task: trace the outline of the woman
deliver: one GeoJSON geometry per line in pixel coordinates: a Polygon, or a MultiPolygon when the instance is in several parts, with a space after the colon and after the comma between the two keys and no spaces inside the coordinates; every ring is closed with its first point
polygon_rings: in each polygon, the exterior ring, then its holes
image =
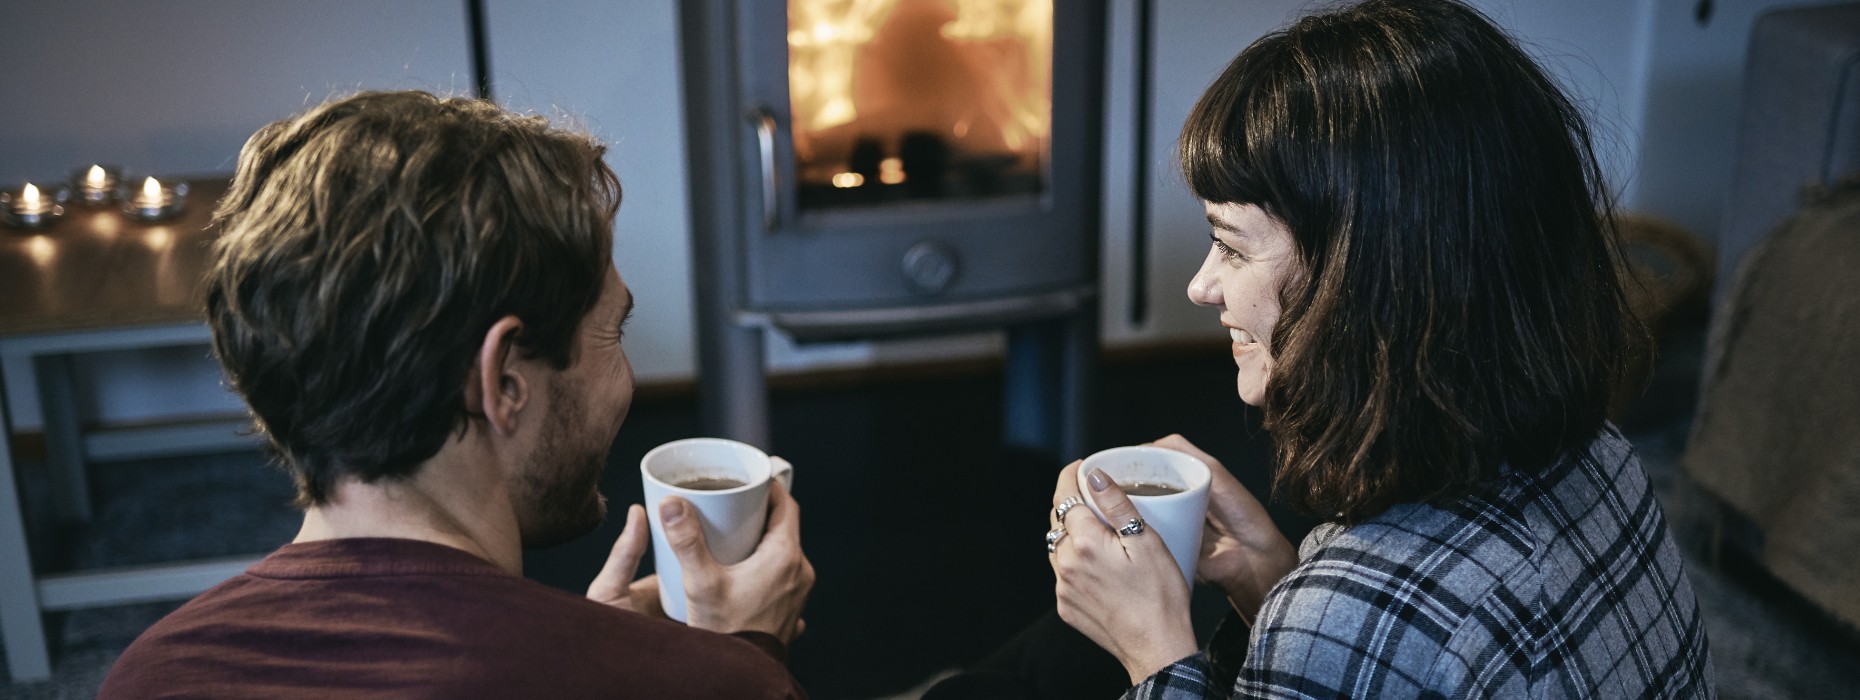
{"type": "MultiPolygon", "coordinates": [[[[1250,637],[1225,629],[1200,653],[1189,626],[1188,591],[1156,534],[1108,528],[1086,513],[1052,516],[1059,616],[1119,659],[1136,687],[1125,697],[1710,696],[1712,676],[1702,622],[1675,548],[1633,450],[1603,417],[1636,327],[1625,310],[1607,193],[1580,113],[1519,47],[1478,12],[1450,0],[1373,0],[1303,19],[1244,50],[1204,94],[1184,125],[1179,148],[1186,180],[1205,206],[1214,241],[1187,294],[1214,309],[1232,337],[1239,396],[1262,410],[1276,449],[1274,493],[1325,521],[1295,551],[1254,498],[1211,458],[1176,435],[1158,442],[1211,462],[1215,476],[1197,577],[1223,590],[1250,637]]],[[[1089,496],[1120,526],[1137,515],[1117,486],[1095,477],[1088,495],[1078,493],[1074,463],[1060,475],[1053,504],[1089,496]]]]}

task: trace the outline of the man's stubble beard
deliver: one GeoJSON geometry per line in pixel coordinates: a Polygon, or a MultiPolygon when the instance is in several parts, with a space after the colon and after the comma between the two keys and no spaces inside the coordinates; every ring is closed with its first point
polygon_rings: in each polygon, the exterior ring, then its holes
{"type": "MultiPolygon", "coordinates": [[[[518,512],[523,546],[527,549],[544,548],[572,540],[597,528],[606,517],[606,498],[598,488],[611,445],[612,435],[593,445],[577,445],[575,432],[584,421],[579,405],[559,400],[551,405],[549,421],[539,449],[533,453],[513,480],[511,490],[518,512]]],[[[559,399],[567,399],[566,386],[557,384],[551,394],[559,399]]]]}

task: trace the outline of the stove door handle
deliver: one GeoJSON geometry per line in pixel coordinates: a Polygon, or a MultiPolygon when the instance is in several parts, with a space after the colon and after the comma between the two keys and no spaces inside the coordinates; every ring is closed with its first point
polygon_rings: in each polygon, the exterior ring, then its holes
{"type": "Polygon", "coordinates": [[[780,221],[780,206],[776,167],[776,150],[775,143],[777,123],[774,114],[766,107],[757,107],[750,116],[755,123],[758,146],[762,194],[762,204],[765,232],[773,232],[777,228],[780,221]]]}

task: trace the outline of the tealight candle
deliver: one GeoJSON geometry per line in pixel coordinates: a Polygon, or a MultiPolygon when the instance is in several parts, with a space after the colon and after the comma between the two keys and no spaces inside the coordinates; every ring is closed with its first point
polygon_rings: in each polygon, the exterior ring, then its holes
{"type": "Polygon", "coordinates": [[[72,178],[72,189],[76,193],[78,203],[90,206],[98,206],[106,204],[115,199],[120,176],[120,169],[114,167],[99,165],[92,165],[87,169],[74,172],[72,178]]]}
{"type": "Polygon", "coordinates": [[[135,196],[127,196],[122,191],[117,195],[124,200],[124,212],[142,221],[154,221],[169,218],[179,214],[184,208],[187,185],[182,182],[171,186],[164,185],[155,178],[148,176],[135,196]]]}
{"type": "Polygon", "coordinates": [[[48,194],[43,192],[35,184],[27,183],[20,190],[0,192],[0,209],[4,210],[6,224],[17,228],[30,229],[42,228],[52,223],[65,212],[61,205],[66,193],[61,189],[48,194]]]}

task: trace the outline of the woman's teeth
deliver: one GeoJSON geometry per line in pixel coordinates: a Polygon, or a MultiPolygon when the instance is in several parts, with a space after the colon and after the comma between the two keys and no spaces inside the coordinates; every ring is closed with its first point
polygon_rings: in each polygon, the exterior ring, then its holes
{"type": "Polygon", "coordinates": [[[1230,328],[1230,335],[1233,343],[1240,344],[1250,344],[1256,341],[1254,337],[1248,332],[1244,330],[1234,328],[1230,328]]]}

